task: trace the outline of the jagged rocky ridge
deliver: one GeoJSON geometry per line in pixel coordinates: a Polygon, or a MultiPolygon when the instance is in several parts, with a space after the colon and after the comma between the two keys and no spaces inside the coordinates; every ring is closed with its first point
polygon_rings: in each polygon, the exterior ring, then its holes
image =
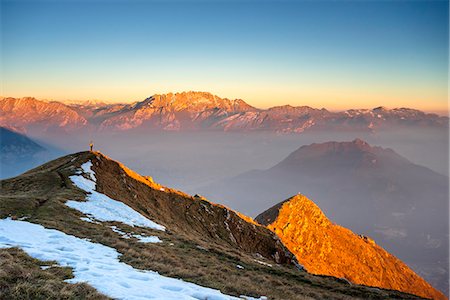
{"type": "Polygon", "coordinates": [[[54,130],[58,128],[68,130],[76,130],[80,128],[121,131],[134,129],[179,131],[184,130],[254,131],[270,131],[284,133],[300,133],[312,130],[322,130],[345,131],[349,130],[370,131],[394,126],[405,127],[432,127],[445,128],[448,124],[448,118],[407,108],[388,109],[381,107],[370,109],[354,109],[341,112],[332,112],[325,109],[317,109],[306,106],[295,107],[288,105],[274,107],[267,109],[258,109],[249,105],[241,99],[233,100],[216,96],[206,92],[184,92],[158,95],[152,96],[142,101],[129,104],[107,104],[99,102],[65,105],[61,103],[40,101],[33,98],[5,98],[0,101],[0,126],[11,126],[25,130],[36,130],[36,126],[42,130],[54,130]]]}

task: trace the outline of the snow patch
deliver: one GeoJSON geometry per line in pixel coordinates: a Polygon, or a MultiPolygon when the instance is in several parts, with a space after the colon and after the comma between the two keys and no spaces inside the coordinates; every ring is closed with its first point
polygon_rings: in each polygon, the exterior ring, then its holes
{"type": "Polygon", "coordinates": [[[160,238],[156,236],[148,236],[134,235],[132,236],[136,238],[142,243],[162,243],[162,240],[158,239],[160,238]]]}
{"type": "Polygon", "coordinates": [[[123,238],[128,239],[130,238],[130,235],[122,231],[115,226],[110,226],[110,228],[111,228],[113,232],[117,233],[123,237],[123,238]]]}
{"type": "Polygon", "coordinates": [[[146,227],[151,229],[165,231],[165,227],[148,219],[122,202],[113,199],[99,192],[95,191],[96,183],[96,178],[94,173],[91,169],[92,165],[91,161],[87,161],[81,167],[85,174],[88,174],[90,179],[85,178],[81,175],[74,175],[69,177],[74,184],[79,188],[89,193],[86,198],[87,201],[83,202],[70,200],[66,202],[66,205],[79,211],[99,221],[115,221],[123,223],[133,227],[136,226],[146,227]]]}
{"type": "Polygon", "coordinates": [[[100,224],[100,223],[88,217],[81,217],[80,219],[84,221],[96,224],[100,224]]]}
{"type": "Polygon", "coordinates": [[[93,182],[96,182],[96,178],[94,173],[91,168],[92,168],[92,163],[93,162],[89,161],[80,166],[85,174],[88,174],[93,182]]]}
{"type": "MultiPolygon", "coordinates": [[[[0,224],[0,248],[20,247],[29,255],[39,260],[56,261],[61,266],[73,268],[74,278],[65,281],[72,283],[86,282],[107,296],[117,299],[154,299],[175,300],[210,299],[225,300],[238,298],[223,294],[218,290],[204,287],[178,279],[161,276],[157,272],[138,270],[118,260],[120,255],[115,249],[75,237],[53,229],[47,229],[40,225],[27,222],[8,219],[1,219],[0,224]]],[[[246,299],[255,299],[248,296],[246,299]]]]}
{"type": "Polygon", "coordinates": [[[120,230],[120,229],[115,226],[110,226],[113,232],[117,233],[123,237],[121,238],[129,239],[132,237],[137,239],[142,243],[162,243],[162,240],[158,239],[160,238],[156,236],[145,236],[137,234],[127,233],[120,230]]]}

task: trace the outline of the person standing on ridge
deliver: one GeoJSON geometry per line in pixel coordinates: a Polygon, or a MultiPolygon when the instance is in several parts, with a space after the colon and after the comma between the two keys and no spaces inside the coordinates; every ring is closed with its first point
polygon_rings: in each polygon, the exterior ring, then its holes
{"type": "Polygon", "coordinates": [[[90,141],[90,145],[89,143],[90,148],[90,152],[94,151],[93,150],[93,141],[90,141]]]}

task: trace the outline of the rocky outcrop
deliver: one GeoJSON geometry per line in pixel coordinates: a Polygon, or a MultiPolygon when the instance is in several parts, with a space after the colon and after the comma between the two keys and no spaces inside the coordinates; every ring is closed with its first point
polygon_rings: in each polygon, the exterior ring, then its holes
{"type": "Polygon", "coordinates": [[[288,249],[295,254],[299,262],[310,272],[316,274],[329,275],[342,278],[354,283],[397,290],[414,294],[427,298],[440,299],[446,299],[445,296],[412,271],[408,266],[376,244],[373,240],[365,236],[359,236],[347,229],[332,223],[313,202],[302,195],[297,195],[260,214],[256,219],[260,223],[265,225],[279,236],[288,249]]]}

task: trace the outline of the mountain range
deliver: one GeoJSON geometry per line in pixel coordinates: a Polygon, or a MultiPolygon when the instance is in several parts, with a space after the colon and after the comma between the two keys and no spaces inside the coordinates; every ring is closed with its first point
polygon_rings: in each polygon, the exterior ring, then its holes
{"type": "Polygon", "coordinates": [[[129,104],[109,104],[98,101],[70,102],[40,101],[34,98],[1,98],[0,103],[0,126],[15,128],[24,132],[61,131],[69,131],[87,129],[120,131],[129,130],[158,130],[173,131],[196,130],[237,131],[270,131],[280,133],[299,133],[316,130],[349,131],[359,131],[370,132],[380,129],[394,127],[430,127],[447,128],[448,118],[407,108],[388,109],[381,107],[370,109],[353,109],[340,112],[334,112],[324,109],[317,109],[306,106],[295,107],[290,105],[278,106],[266,109],[258,109],[239,99],[231,100],[219,97],[207,92],[192,92],[171,93],[152,96],[142,101],[129,104]]]}
{"type": "MultiPolygon", "coordinates": [[[[80,152],[56,159],[16,177],[1,181],[0,210],[0,280],[5,298],[15,298],[24,294],[52,298],[63,294],[69,298],[137,298],[154,297],[158,299],[365,299],[418,299],[413,295],[387,289],[384,284],[371,287],[350,283],[355,278],[341,278],[314,275],[305,271],[301,264],[304,257],[290,251],[283,235],[279,239],[277,229],[269,224],[269,229],[237,212],[213,203],[198,195],[193,196],[156,183],[150,176],[142,176],[99,152],[80,152]]],[[[389,264],[385,269],[394,271],[385,274],[398,284],[388,287],[440,299],[445,298],[402,263],[378,247],[377,252],[385,258],[370,255],[376,267],[381,263],[389,264]]],[[[312,234],[319,232],[332,236],[335,229],[322,226],[326,220],[312,202],[303,201],[302,220],[311,231],[312,240],[304,240],[310,250],[330,241],[330,237],[312,234]]],[[[362,253],[372,253],[374,246],[370,243],[363,242],[358,244],[362,253]]],[[[339,258],[342,254],[337,244],[327,254],[339,258]]],[[[359,261],[347,268],[355,268],[367,257],[362,255],[354,258],[359,261]]],[[[318,266],[331,261],[322,259],[318,252],[316,259],[318,266]]],[[[374,271],[359,275],[367,279],[375,276],[374,271]]],[[[355,238],[348,230],[349,242],[355,238]]],[[[276,225],[279,218],[274,214],[276,225]]]]}
{"type": "Polygon", "coordinates": [[[435,286],[444,291],[448,291],[448,224],[449,210],[448,177],[437,173],[429,169],[412,163],[391,149],[372,146],[359,139],[348,142],[334,142],[318,143],[302,146],[276,165],[266,170],[253,170],[231,178],[220,180],[196,190],[203,195],[214,201],[220,200],[226,205],[253,216],[259,214],[258,208],[274,206],[276,198],[287,198],[300,192],[314,200],[332,220],[354,231],[371,237],[390,252],[404,261],[435,286]]]}

